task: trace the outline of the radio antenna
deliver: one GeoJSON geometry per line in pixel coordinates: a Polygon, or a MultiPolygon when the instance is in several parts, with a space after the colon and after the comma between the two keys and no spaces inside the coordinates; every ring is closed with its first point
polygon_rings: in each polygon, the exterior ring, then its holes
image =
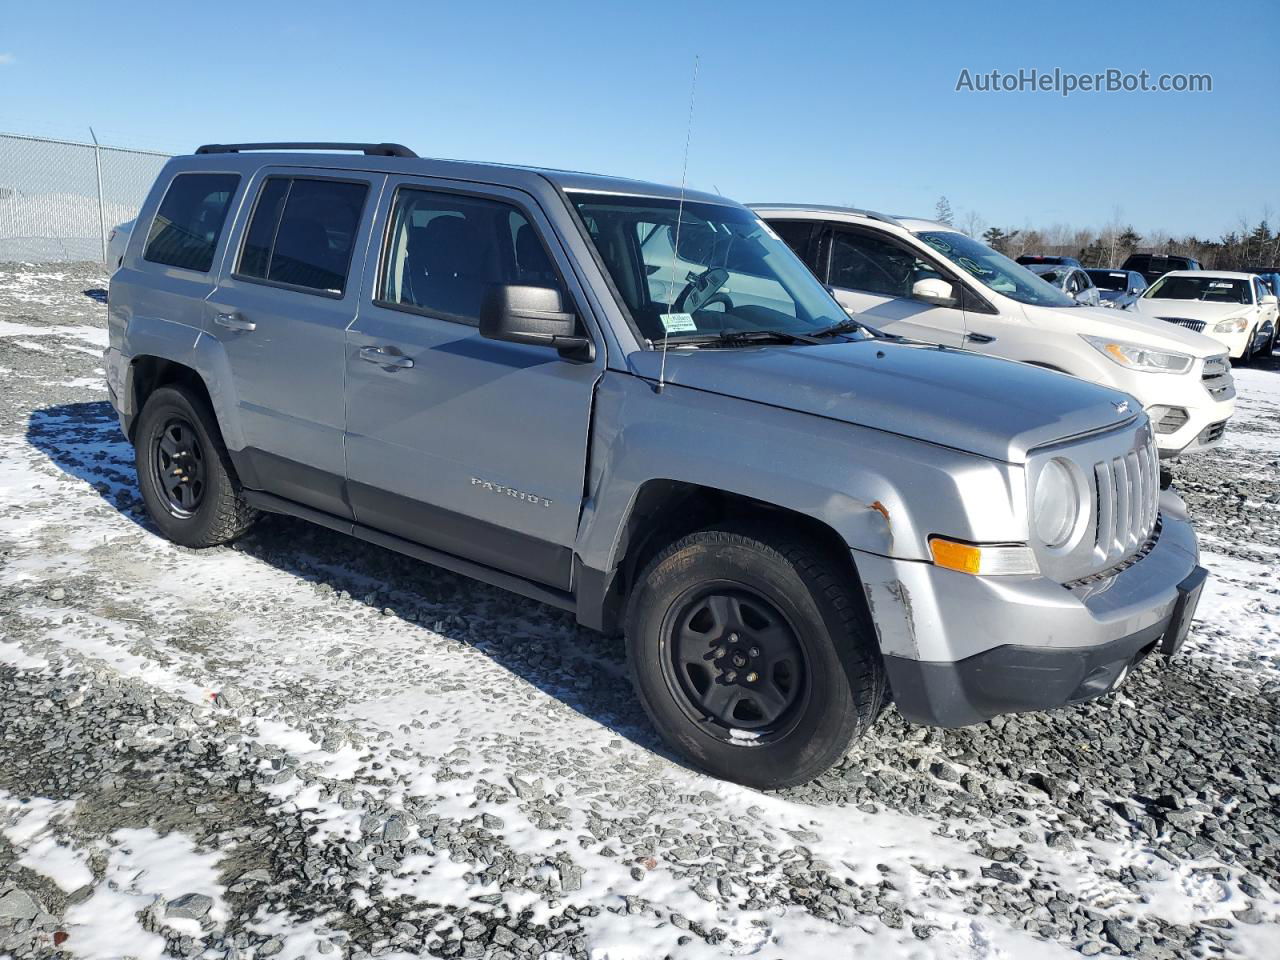
{"type": "Polygon", "coordinates": [[[674,305],[677,259],[687,176],[687,168],[699,66],[699,56],[695,54],[686,135],[686,142],[684,150],[676,227],[674,236],[671,274],[668,293],[668,318],[663,321],[663,336],[659,378],[655,392],[662,394],[665,384],[665,367],[667,356],[669,331],[668,324],[674,305]]]}

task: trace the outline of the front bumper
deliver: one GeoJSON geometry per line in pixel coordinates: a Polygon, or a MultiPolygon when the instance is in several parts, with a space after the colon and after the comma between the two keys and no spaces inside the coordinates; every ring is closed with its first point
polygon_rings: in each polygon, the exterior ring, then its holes
{"type": "Polygon", "coordinates": [[[1171,384],[1158,392],[1151,390],[1131,391],[1143,404],[1157,429],[1155,440],[1162,459],[1197,453],[1219,446],[1222,442],[1227,422],[1234,412],[1235,390],[1233,382],[1227,374],[1221,377],[1207,379],[1200,378],[1189,384],[1171,384]],[[1185,410],[1186,420],[1171,432],[1159,433],[1161,417],[1155,407],[1185,410]],[[1217,396],[1210,392],[1210,387],[1217,392],[1217,396]]]}
{"type": "Polygon", "coordinates": [[[1198,571],[1198,548],[1190,525],[1177,512],[1176,497],[1168,495],[1158,539],[1146,556],[1111,576],[1067,586],[1041,577],[979,577],[943,569],[925,562],[893,560],[855,551],[854,558],[864,585],[896,704],[907,720],[931,725],[960,726],[980,722],[1003,713],[1050,708],[1102,695],[1112,689],[1124,670],[1145,657],[1168,632],[1179,602],[1179,587],[1198,571]]]}

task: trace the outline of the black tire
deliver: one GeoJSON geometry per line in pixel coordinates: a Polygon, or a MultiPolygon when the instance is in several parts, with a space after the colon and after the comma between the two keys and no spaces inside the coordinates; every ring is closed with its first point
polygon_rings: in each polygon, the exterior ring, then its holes
{"type": "Polygon", "coordinates": [[[708,529],[688,535],[657,554],[638,578],[628,603],[625,634],[628,659],[637,696],[666,744],[712,775],[756,788],[775,789],[808,781],[826,771],[877,718],[885,695],[885,676],[874,631],[864,611],[858,582],[821,547],[784,532],[746,529],[708,529]],[[728,719],[714,713],[726,697],[734,702],[728,719]]]}
{"type": "Polygon", "coordinates": [[[257,518],[257,511],[244,502],[212,411],[202,397],[178,385],[158,388],[146,400],[134,434],[135,462],[140,490],[152,521],[167,539],[188,547],[207,547],[230,542],[244,533],[257,518]]]}

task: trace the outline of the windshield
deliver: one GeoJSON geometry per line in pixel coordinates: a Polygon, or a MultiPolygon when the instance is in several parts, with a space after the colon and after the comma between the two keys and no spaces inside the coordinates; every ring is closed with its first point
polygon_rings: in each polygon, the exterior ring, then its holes
{"type": "Polygon", "coordinates": [[[786,245],[749,210],[734,206],[685,201],[677,233],[678,200],[598,194],[570,194],[570,200],[580,215],[624,305],[642,336],[650,341],[756,331],[810,334],[849,319],[823,286],[786,245]]]}
{"type": "Polygon", "coordinates": [[[1251,302],[1248,282],[1243,279],[1181,276],[1165,276],[1156,282],[1146,294],[1147,299],[1193,300],[1237,304],[1247,304],[1251,302]]]}
{"type": "Polygon", "coordinates": [[[1117,291],[1128,291],[1128,274],[1122,271],[1087,270],[1089,275],[1100,290],[1117,291]]]}
{"type": "Polygon", "coordinates": [[[920,239],[992,290],[1021,303],[1053,307],[1073,307],[1080,306],[1073,299],[1029,270],[984,244],[958,232],[948,231],[927,231],[916,234],[920,239]]]}

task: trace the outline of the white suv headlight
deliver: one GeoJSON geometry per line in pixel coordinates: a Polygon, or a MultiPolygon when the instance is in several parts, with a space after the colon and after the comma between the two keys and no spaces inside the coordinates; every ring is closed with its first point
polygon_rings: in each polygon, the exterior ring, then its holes
{"type": "Polygon", "coordinates": [[[1151,372],[1170,373],[1183,373],[1190,369],[1193,363],[1193,357],[1189,355],[1159,350],[1140,344],[1082,335],[1083,339],[1114,362],[1129,368],[1151,372]]]}
{"type": "Polygon", "coordinates": [[[1066,461],[1055,458],[1044,464],[1037,477],[1032,497],[1032,520],[1034,533],[1041,542],[1051,549],[1060,548],[1071,541],[1079,525],[1082,514],[1083,495],[1075,473],[1066,461]]]}
{"type": "Polygon", "coordinates": [[[1239,333],[1244,332],[1247,328],[1248,322],[1246,317],[1241,316],[1232,318],[1218,323],[1213,327],[1214,332],[1221,333],[1239,333]]]}

